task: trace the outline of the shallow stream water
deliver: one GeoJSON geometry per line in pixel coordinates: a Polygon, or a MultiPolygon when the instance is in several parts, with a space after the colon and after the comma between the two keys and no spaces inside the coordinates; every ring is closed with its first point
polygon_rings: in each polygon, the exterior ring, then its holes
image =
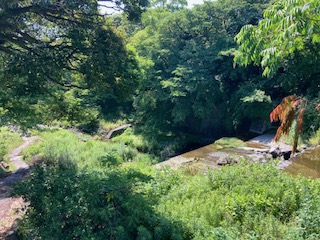
{"type": "Polygon", "coordinates": [[[294,157],[289,160],[293,162],[292,163],[291,165],[284,169],[284,171],[295,176],[299,175],[299,174],[306,177],[316,178],[320,178],[320,149],[318,146],[318,148],[306,150],[305,152],[300,154],[295,157],[294,157]]]}
{"type": "MultiPolygon", "coordinates": [[[[186,167],[184,166],[192,167],[204,172],[209,168],[213,168],[214,169],[219,168],[218,163],[221,159],[230,158],[230,156],[235,156],[253,159],[257,161],[265,162],[263,153],[258,153],[259,149],[269,151],[270,146],[261,143],[246,141],[246,147],[230,148],[219,148],[222,147],[214,143],[185,153],[172,158],[164,162],[157,164],[157,167],[168,166],[175,168],[186,167]]],[[[300,175],[312,178],[320,178],[320,147],[309,149],[304,152],[299,154],[287,161],[282,160],[277,167],[294,176],[300,175]]]]}

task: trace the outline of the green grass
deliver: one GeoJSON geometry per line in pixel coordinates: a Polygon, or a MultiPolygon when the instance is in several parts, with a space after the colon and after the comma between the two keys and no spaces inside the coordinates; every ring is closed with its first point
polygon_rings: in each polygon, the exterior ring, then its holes
{"type": "Polygon", "coordinates": [[[313,146],[316,146],[320,144],[320,129],[318,129],[314,135],[309,139],[309,143],[313,146]]]}
{"type": "Polygon", "coordinates": [[[226,148],[232,148],[245,147],[246,145],[247,144],[243,141],[237,138],[228,138],[224,137],[214,142],[218,151],[219,150],[226,148]]]}
{"type": "MultiPolygon", "coordinates": [[[[46,164],[36,167],[35,172],[19,187],[17,192],[30,202],[29,213],[23,221],[21,231],[31,239],[40,236],[44,239],[111,239],[237,239],[320,239],[320,181],[303,178],[295,178],[275,168],[276,163],[271,161],[267,164],[243,162],[230,166],[226,166],[218,171],[209,171],[204,174],[187,175],[183,170],[159,169],[152,168],[151,164],[155,162],[150,155],[142,154],[130,144],[126,145],[119,139],[115,142],[99,142],[88,136],[78,135],[65,130],[45,130],[38,133],[42,140],[25,150],[28,159],[36,155],[44,159],[46,164]]],[[[243,146],[243,142],[236,139],[220,139],[217,144],[230,147],[243,146]]]]}
{"type": "MultiPolygon", "coordinates": [[[[12,150],[18,146],[23,142],[22,137],[18,134],[12,131],[7,127],[1,127],[0,130],[0,162],[3,161],[9,164],[9,171],[14,169],[13,164],[12,166],[9,162],[8,155],[12,150]]],[[[0,175],[4,173],[1,173],[2,170],[0,168],[0,175]]]]}
{"type": "Polygon", "coordinates": [[[273,164],[241,163],[236,165],[224,167],[221,171],[209,172],[207,176],[199,175],[171,183],[170,190],[160,197],[157,209],[163,216],[173,222],[178,222],[184,226],[184,232],[183,239],[300,239],[320,239],[320,220],[318,216],[320,209],[318,202],[320,198],[320,181],[301,178],[294,178],[275,168],[273,164]]]}
{"type": "Polygon", "coordinates": [[[119,142],[106,142],[98,141],[88,135],[77,135],[67,130],[63,130],[49,130],[39,131],[38,134],[41,140],[25,149],[23,152],[25,161],[31,161],[33,158],[42,159],[51,164],[64,163],[78,165],[76,167],[93,169],[96,168],[103,168],[112,165],[118,165],[125,162],[136,161],[143,162],[148,165],[152,164],[152,160],[148,154],[140,153],[137,149],[119,142]]]}

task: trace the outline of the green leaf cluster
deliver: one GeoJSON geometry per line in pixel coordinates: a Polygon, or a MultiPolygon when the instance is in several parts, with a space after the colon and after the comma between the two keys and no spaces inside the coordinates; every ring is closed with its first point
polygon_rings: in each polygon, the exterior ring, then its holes
{"type": "MultiPolygon", "coordinates": [[[[101,2],[93,1],[14,1],[10,3],[6,1],[0,1],[0,57],[1,61],[0,72],[1,85],[0,90],[1,95],[0,100],[1,106],[5,110],[3,118],[6,122],[30,125],[49,120],[48,116],[55,119],[69,118],[68,122],[90,123],[97,117],[98,113],[107,113],[125,102],[130,101],[136,85],[137,77],[136,62],[134,54],[124,46],[124,38],[116,28],[111,24],[110,20],[99,14],[98,7],[101,2]]],[[[114,1],[115,6],[122,6],[131,18],[139,17],[143,8],[148,4],[144,1],[114,1]]]]}
{"type": "Polygon", "coordinates": [[[235,56],[235,62],[245,65],[252,63],[263,66],[264,70],[263,75],[268,76],[274,75],[284,61],[297,51],[308,51],[309,45],[313,44],[319,47],[320,32],[319,17],[319,1],[315,0],[308,1],[300,0],[287,0],[283,1],[277,1],[269,8],[264,13],[264,19],[259,22],[258,26],[250,25],[244,26],[235,38],[240,46],[235,56]]]}
{"type": "Polygon", "coordinates": [[[218,1],[216,2],[207,2],[192,9],[185,9],[175,12],[170,12],[160,8],[151,9],[142,14],[142,29],[130,38],[129,44],[134,47],[139,55],[138,59],[143,70],[137,95],[134,100],[134,106],[136,110],[137,121],[153,129],[162,129],[166,131],[176,129],[186,129],[190,132],[220,132],[224,128],[221,117],[225,111],[226,106],[222,104],[230,99],[231,92],[237,91],[240,84],[248,78],[246,70],[242,69],[233,70],[232,57],[228,52],[233,52],[236,45],[233,39],[235,35],[244,24],[257,22],[262,15],[262,10],[269,4],[263,1],[253,3],[249,1],[240,1],[232,2],[218,1]],[[215,127],[208,131],[208,125],[215,127]]]}
{"type": "Polygon", "coordinates": [[[166,195],[161,198],[158,210],[169,219],[181,221],[185,232],[184,239],[312,239],[319,236],[319,230],[317,213],[319,209],[317,202],[319,197],[319,181],[300,178],[293,178],[279,171],[272,164],[242,163],[224,168],[220,171],[209,172],[206,176],[198,175],[187,180],[171,189],[166,195]]]}

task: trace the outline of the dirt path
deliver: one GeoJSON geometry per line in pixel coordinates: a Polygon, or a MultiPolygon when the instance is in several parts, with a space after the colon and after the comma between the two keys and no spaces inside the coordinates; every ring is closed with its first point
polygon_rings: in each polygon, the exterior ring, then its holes
{"type": "Polygon", "coordinates": [[[22,157],[20,154],[22,150],[32,143],[35,137],[24,137],[23,140],[24,140],[23,144],[13,150],[9,155],[9,159],[16,169],[13,173],[3,178],[0,178],[0,240],[5,239],[15,239],[13,235],[14,235],[14,229],[15,227],[14,221],[22,215],[16,210],[21,208],[23,204],[23,200],[20,198],[14,198],[10,197],[10,193],[13,182],[14,183],[21,180],[27,173],[29,169],[29,165],[22,161],[22,157]]]}

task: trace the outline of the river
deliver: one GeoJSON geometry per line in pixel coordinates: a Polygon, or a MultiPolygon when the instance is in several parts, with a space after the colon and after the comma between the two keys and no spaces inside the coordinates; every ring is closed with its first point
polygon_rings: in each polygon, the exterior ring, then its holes
{"type": "MultiPolygon", "coordinates": [[[[215,169],[219,168],[222,164],[220,163],[227,162],[231,159],[231,163],[237,162],[240,158],[248,158],[254,161],[267,162],[266,156],[269,154],[262,153],[268,150],[273,137],[270,135],[263,135],[258,138],[252,139],[253,140],[258,139],[258,142],[250,141],[246,142],[246,147],[230,148],[219,149],[217,144],[211,144],[185,153],[169,159],[154,166],[158,168],[168,166],[175,169],[187,167],[197,171],[205,172],[208,168],[215,169]]],[[[290,158],[290,160],[281,160],[279,167],[288,173],[294,176],[300,175],[312,178],[320,178],[320,147],[310,149],[298,154],[294,157],[290,158]]],[[[286,146],[290,149],[292,147],[286,146]]]]}
{"type": "Polygon", "coordinates": [[[289,160],[293,162],[292,163],[291,165],[284,169],[284,171],[295,176],[299,175],[299,174],[306,177],[316,178],[320,178],[320,147],[315,148],[307,150],[303,153],[299,154],[295,157],[294,157],[289,160]]]}

